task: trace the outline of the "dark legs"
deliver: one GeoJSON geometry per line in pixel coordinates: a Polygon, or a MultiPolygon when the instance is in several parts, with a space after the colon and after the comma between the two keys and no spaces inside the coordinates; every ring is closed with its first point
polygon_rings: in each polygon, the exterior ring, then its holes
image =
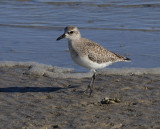
{"type": "Polygon", "coordinates": [[[86,90],[87,92],[89,88],[90,90],[90,97],[92,95],[93,89],[95,78],[96,74],[95,76],[95,72],[94,72],[91,80],[86,90]]]}

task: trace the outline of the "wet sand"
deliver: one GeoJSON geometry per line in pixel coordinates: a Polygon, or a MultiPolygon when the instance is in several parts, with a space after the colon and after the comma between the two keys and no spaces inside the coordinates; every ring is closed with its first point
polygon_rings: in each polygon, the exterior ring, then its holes
{"type": "Polygon", "coordinates": [[[82,92],[87,88],[90,78],[57,78],[46,76],[45,74],[41,75],[35,74],[27,74],[28,66],[16,66],[10,67],[4,66],[6,67],[0,67],[0,128],[11,129],[50,129],[54,128],[67,129],[118,129],[146,129],[151,128],[156,129],[160,128],[160,74],[146,74],[136,75],[132,74],[128,75],[118,75],[114,74],[106,75],[98,74],[96,79],[93,96],[88,98],[88,94],[82,92]],[[117,103],[105,104],[101,102],[104,97],[112,98],[110,99],[117,98],[121,101],[117,103]]]}

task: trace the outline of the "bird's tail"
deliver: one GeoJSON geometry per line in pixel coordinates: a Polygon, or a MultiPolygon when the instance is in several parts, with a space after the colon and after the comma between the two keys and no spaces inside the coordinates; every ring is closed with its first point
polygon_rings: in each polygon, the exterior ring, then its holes
{"type": "Polygon", "coordinates": [[[127,57],[125,57],[124,61],[129,62],[131,62],[131,59],[127,57]]]}

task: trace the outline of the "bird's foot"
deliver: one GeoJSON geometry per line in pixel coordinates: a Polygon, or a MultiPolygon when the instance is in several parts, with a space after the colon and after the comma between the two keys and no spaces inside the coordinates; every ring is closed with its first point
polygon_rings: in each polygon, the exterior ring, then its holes
{"type": "Polygon", "coordinates": [[[88,85],[87,89],[83,92],[86,94],[90,93],[89,94],[89,98],[90,96],[91,98],[93,91],[90,85],[88,85]]]}

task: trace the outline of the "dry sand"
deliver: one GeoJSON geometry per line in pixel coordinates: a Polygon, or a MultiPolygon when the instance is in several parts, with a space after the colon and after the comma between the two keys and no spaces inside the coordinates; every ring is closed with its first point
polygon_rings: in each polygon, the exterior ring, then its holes
{"type": "Polygon", "coordinates": [[[83,93],[87,86],[91,78],[56,78],[45,75],[29,74],[26,71],[30,68],[27,66],[14,66],[10,67],[6,66],[2,66],[0,69],[0,129],[51,129],[55,128],[64,129],[148,129],[152,128],[155,129],[160,129],[160,74],[146,74],[136,75],[132,74],[128,75],[114,75],[116,74],[104,75],[98,74],[96,79],[93,96],[88,98],[88,94],[83,93]],[[106,104],[102,104],[101,100],[106,97],[111,98],[116,98],[120,99],[120,103],[106,104]]]}

